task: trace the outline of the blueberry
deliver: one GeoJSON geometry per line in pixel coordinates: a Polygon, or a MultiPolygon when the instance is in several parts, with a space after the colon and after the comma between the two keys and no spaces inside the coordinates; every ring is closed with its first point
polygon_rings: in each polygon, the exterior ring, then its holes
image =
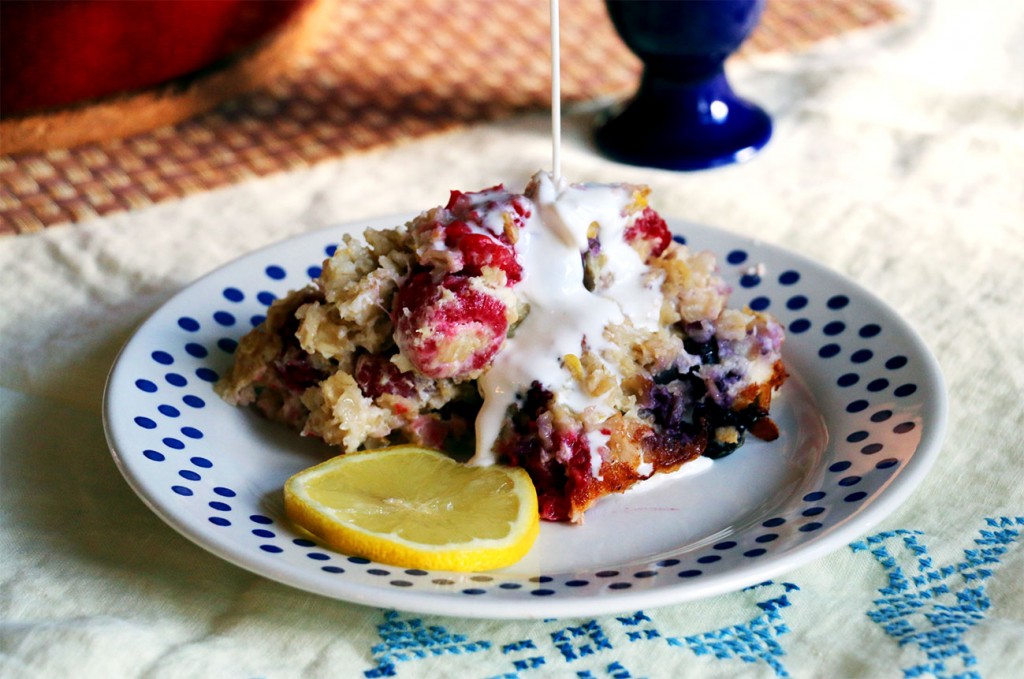
{"type": "Polygon", "coordinates": [[[690,354],[699,357],[702,364],[708,365],[719,363],[719,349],[717,339],[713,337],[706,342],[699,342],[691,338],[684,339],[684,349],[690,354]]]}

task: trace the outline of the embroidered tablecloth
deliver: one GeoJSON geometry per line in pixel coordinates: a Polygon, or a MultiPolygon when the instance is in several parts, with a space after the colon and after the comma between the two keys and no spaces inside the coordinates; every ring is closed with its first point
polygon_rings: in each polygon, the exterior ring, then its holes
{"type": "Polygon", "coordinates": [[[0,240],[0,402],[2,539],[0,677],[72,677],[496,677],[1017,677],[1024,662],[1024,408],[1024,216],[1023,11],[1015,2],[909,2],[900,21],[794,54],[776,54],[735,64],[733,84],[773,114],[776,135],[763,153],[745,165],[684,175],[617,165],[597,156],[589,139],[596,106],[571,109],[564,126],[563,173],[574,180],[647,182],[661,212],[781,244],[855,280],[883,299],[917,329],[942,366],[950,397],[948,431],[938,463],[912,497],[875,529],[821,559],[749,589],[690,603],[578,618],[524,621],[473,620],[367,607],[305,593],[237,568],[196,546],[159,521],[128,488],[107,451],[100,414],[105,375],[131,331],[164,301],[205,273],[247,251],[318,227],[436,205],[454,188],[471,189],[502,182],[518,187],[551,157],[547,113],[527,112],[130,210],[0,240]]]}

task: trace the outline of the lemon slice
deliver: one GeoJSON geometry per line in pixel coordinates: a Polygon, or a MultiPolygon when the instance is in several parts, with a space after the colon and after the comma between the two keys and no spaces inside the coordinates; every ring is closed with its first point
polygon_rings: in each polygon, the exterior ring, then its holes
{"type": "Polygon", "coordinates": [[[289,518],[337,551],[403,567],[469,571],[489,570],[512,564],[528,552],[540,532],[536,492],[528,474],[522,469],[499,466],[481,467],[463,465],[437,451],[409,445],[342,455],[291,476],[284,486],[284,508],[289,518]]]}

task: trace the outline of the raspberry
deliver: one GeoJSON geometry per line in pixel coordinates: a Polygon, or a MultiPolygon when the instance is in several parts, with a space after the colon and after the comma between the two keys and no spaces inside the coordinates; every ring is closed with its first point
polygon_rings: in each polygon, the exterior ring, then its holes
{"type": "Polygon", "coordinates": [[[451,221],[447,224],[438,224],[443,232],[445,246],[450,250],[459,252],[462,256],[462,267],[456,271],[472,276],[480,275],[485,266],[497,268],[505,272],[509,286],[513,285],[521,279],[522,270],[515,256],[514,244],[530,213],[528,206],[524,205],[522,197],[509,194],[501,184],[472,194],[453,190],[445,208],[451,221]],[[505,225],[497,232],[493,230],[493,224],[486,225],[496,213],[500,213],[505,225]]]}
{"type": "Polygon", "coordinates": [[[453,190],[450,193],[450,197],[448,202],[444,208],[448,210],[454,210],[461,205],[465,205],[466,201],[466,195],[463,191],[453,190]]]}
{"type": "Polygon", "coordinates": [[[522,219],[526,219],[530,217],[532,213],[529,209],[522,204],[523,196],[513,196],[511,202],[513,208],[517,215],[522,219]]]}
{"type": "Polygon", "coordinates": [[[591,468],[589,443],[581,431],[560,429],[552,426],[550,410],[555,395],[535,382],[525,396],[520,407],[513,414],[510,429],[499,443],[499,453],[506,464],[524,468],[531,477],[537,492],[540,519],[548,521],[572,521],[572,509],[575,504],[589,500],[586,496],[594,481],[591,468]]]}
{"type": "Polygon", "coordinates": [[[490,266],[504,271],[510,285],[521,280],[521,267],[516,260],[513,247],[501,238],[473,231],[469,225],[461,221],[455,221],[444,227],[446,247],[460,251],[463,257],[463,267],[461,272],[473,276],[480,275],[484,266],[490,266]]]}
{"type": "Polygon", "coordinates": [[[416,394],[415,374],[403,372],[385,356],[373,354],[363,354],[356,361],[354,377],[363,394],[369,398],[375,399],[385,394],[391,394],[407,398],[413,398],[416,394]]]}
{"type": "Polygon", "coordinates": [[[667,248],[672,239],[671,234],[664,219],[655,211],[648,206],[630,227],[625,231],[625,238],[628,242],[632,243],[639,238],[649,242],[650,250],[650,257],[657,257],[667,248]]]}
{"type": "MultiPolygon", "coordinates": [[[[468,193],[456,190],[450,191],[450,197],[445,209],[452,211],[458,219],[479,221],[479,214],[474,208],[483,202],[479,198],[493,193],[496,197],[508,198],[509,194],[502,183],[492,187],[468,193]]],[[[488,207],[493,207],[497,200],[485,201],[489,203],[488,207]]]]}
{"type": "Polygon", "coordinates": [[[392,317],[396,342],[403,353],[421,374],[434,379],[463,377],[473,373],[488,365],[503,343],[508,330],[507,309],[502,301],[479,286],[474,286],[471,278],[449,274],[436,283],[428,272],[421,272],[410,277],[399,289],[395,297],[392,317]]]}
{"type": "Polygon", "coordinates": [[[410,425],[415,441],[421,445],[439,450],[443,448],[450,433],[450,426],[435,414],[416,417],[410,425]]]}
{"type": "Polygon", "coordinates": [[[302,352],[298,346],[289,346],[283,351],[282,355],[276,358],[273,363],[282,384],[294,393],[300,394],[308,388],[317,384],[326,377],[324,373],[313,366],[310,361],[308,356],[302,352]]]}

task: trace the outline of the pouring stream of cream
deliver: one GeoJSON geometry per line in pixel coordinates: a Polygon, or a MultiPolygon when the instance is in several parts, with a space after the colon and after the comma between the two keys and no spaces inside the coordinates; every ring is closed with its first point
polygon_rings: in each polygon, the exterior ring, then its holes
{"type": "MultiPolygon", "coordinates": [[[[533,208],[515,246],[523,277],[515,292],[529,312],[477,383],[484,401],[476,421],[476,451],[471,463],[487,466],[496,462],[494,447],[511,406],[536,382],[554,394],[555,401],[577,412],[588,411],[601,421],[615,412],[605,401],[588,395],[563,366],[565,355],[581,356],[584,346],[599,356],[608,344],[603,332],[608,325],[627,322],[639,328],[657,329],[661,303],[660,282],[645,275],[646,267],[637,252],[626,242],[627,208],[634,199],[630,187],[598,184],[570,185],[560,177],[560,87],[559,1],[550,0],[551,24],[551,77],[552,173],[537,173],[533,208]],[[585,287],[583,257],[593,237],[599,239],[611,285],[592,292],[585,287]]],[[[607,444],[607,436],[587,431],[595,476],[600,466],[599,448],[607,444]]]]}
{"type": "Polygon", "coordinates": [[[560,155],[561,121],[560,92],[560,40],[559,17],[559,0],[550,0],[551,56],[551,98],[552,140],[553,144],[552,155],[552,174],[556,183],[561,180],[560,155]]]}

